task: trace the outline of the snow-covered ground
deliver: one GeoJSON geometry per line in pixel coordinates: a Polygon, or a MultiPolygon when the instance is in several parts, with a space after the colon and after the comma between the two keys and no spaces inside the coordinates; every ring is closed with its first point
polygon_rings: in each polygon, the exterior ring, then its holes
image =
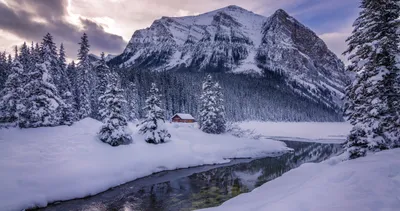
{"type": "Polygon", "coordinates": [[[344,142],[352,127],[350,123],[344,122],[264,122],[251,121],[247,122],[243,122],[239,123],[239,128],[253,130],[256,134],[260,134],[264,136],[272,139],[285,140],[292,140],[309,142],[330,143],[342,143],[344,142]]]}
{"type": "Polygon", "coordinates": [[[380,152],[363,158],[337,163],[335,157],[321,163],[308,163],[301,166],[286,173],[282,176],[265,184],[249,193],[240,195],[226,202],[218,207],[203,210],[206,211],[241,211],[245,210],[258,211],[351,211],[400,211],[400,149],[396,149],[380,152]]]}
{"type": "Polygon", "coordinates": [[[134,143],[126,146],[112,147],[97,140],[96,135],[102,123],[92,119],[84,119],[70,127],[66,126],[30,129],[0,129],[0,210],[5,211],[22,209],[37,206],[45,206],[49,202],[64,200],[95,194],[117,185],[163,170],[181,168],[200,165],[229,162],[226,158],[257,157],[265,156],[269,154],[289,150],[283,142],[271,140],[254,140],[243,138],[237,138],[230,135],[215,135],[205,134],[192,125],[188,124],[167,124],[168,129],[172,136],[172,141],[165,144],[155,145],[144,143],[144,138],[137,134],[137,130],[134,125],[130,125],[134,139],[134,143]]]}

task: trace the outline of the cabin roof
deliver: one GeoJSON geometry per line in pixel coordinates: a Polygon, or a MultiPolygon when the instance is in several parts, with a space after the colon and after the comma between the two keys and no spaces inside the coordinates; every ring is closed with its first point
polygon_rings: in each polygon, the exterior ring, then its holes
{"type": "Polygon", "coordinates": [[[182,113],[176,113],[172,118],[176,116],[179,116],[181,119],[194,120],[196,119],[190,114],[182,113]]]}

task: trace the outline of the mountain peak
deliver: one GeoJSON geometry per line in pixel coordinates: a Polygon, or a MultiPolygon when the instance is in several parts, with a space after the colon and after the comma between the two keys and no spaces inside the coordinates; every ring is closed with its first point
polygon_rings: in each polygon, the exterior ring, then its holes
{"type": "Polygon", "coordinates": [[[230,5],[221,9],[237,10],[246,10],[247,12],[247,10],[243,8],[236,5],[230,5]]]}
{"type": "Polygon", "coordinates": [[[290,16],[286,11],[282,9],[277,9],[279,10],[276,10],[274,14],[272,16],[288,17],[290,16]]]}
{"type": "MultiPolygon", "coordinates": [[[[230,14],[244,14],[260,16],[260,15],[253,13],[253,12],[246,9],[238,6],[236,5],[230,5],[225,7],[209,12],[209,13],[224,12],[230,14]]],[[[207,14],[206,12],[205,14],[207,14]]]]}

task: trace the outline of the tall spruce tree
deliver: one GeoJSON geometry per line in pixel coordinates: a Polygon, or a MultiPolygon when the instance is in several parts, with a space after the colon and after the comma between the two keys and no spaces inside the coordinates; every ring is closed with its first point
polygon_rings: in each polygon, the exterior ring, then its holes
{"type": "Polygon", "coordinates": [[[88,55],[90,46],[88,41],[88,37],[85,32],[81,38],[80,47],[78,53],[78,57],[79,61],[77,67],[77,80],[78,102],[78,116],[80,120],[84,118],[89,117],[92,112],[91,107],[91,99],[90,92],[91,94],[90,85],[90,73],[92,68],[90,62],[88,55]]]}
{"type": "Polygon", "coordinates": [[[66,72],[71,85],[72,102],[72,106],[75,113],[74,118],[75,116],[75,120],[77,120],[79,119],[77,113],[77,112],[79,109],[78,103],[79,99],[79,90],[77,90],[77,76],[78,76],[75,63],[73,60],[70,64],[68,64],[66,72]]]}
{"type": "Polygon", "coordinates": [[[53,82],[51,75],[47,69],[47,65],[44,63],[37,63],[27,76],[27,82],[24,87],[25,92],[22,99],[23,108],[20,113],[18,122],[20,127],[23,128],[54,126],[59,125],[62,116],[61,109],[63,106],[63,100],[59,97],[57,89],[53,82]]]}
{"type": "Polygon", "coordinates": [[[72,88],[69,77],[67,71],[66,61],[66,57],[64,47],[62,43],[60,46],[59,52],[58,63],[58,68],[60,71],[60,76],[61,80],[59,85],[58,85],[60,93],[60,95],[63,100],[64,104],[63,103],[62,113],[61,124],[66,125],[72,125],[73,121],[77,120],[76,114],[75,116],[76,111],[74,108],[74,97],[72,93],[72,88]]]}
{"type": "Polygon", "coordinates": [[[203,85],[202,90],[202,94],[200,100],[200,109],[199,120],[200,128],[203,132],[215,134],[219,134],[224,133],[226,129],[225,110],[223,103],[223,96],[220,85],[217,83],[213,82],[211,75],[208,75],[203,85]]]}
{"type": "Polygon", "coordinates": [[[100,111],[101,115],[104,119],[103,120],[104,124],[101,129],[99,133],[99,139],[104,142],[109,144],[112,146],[117,146],[132,143],[132,138],[129,133],[127,121],[122,111],[123,104],[126,103],[123,94],[124,91],[122,89],[118,88],[114,80],[109,83],[103,95],[99,97],[99,101],[102,101],[104,106],[100,111]]]}
{"type": "Polygon", "coordinates": [[[102,104],[102,101],[97,100],[106,90],[108,82],[110,79],[111,72],[105,61],[104,53],[101,53],[101,58],[98,65],[96,66],[95,71],[97,80],[96,87],[93,94],[94,94],[94,99],[96,99],[92,104],[93,111],[93,115],[95,119],[101,120],[101,116],[99,112],[100,110],[104,108],[105,105],[102,104]]]}
{"type": "Polygon", "coordinates": [[[396,58],[400,53],[398,45],[400,42],[399,34],[395,33],[399,25],[399,21],[400,7],[397,0],[362,0],[361,5],[361,12],[353,25],[354,29],[351,36],[347,39],[348,47],[344,54],[349,55],[350,64],[348,70],[356,73],[356,79],[347,87],[345,99],[344,112],[350,122],[354,125],[347,140],[346,147],[351,159],[366,155],[367,151],[376,151],[391,148],[400,145],[400,119],[399,112],[400,108],[399,104],[400,94],[399,80],[395,78],[399,75],[399,67],[396,58]]]}
{"type": "Polygon", "coordinates": [[[8,69],[7,67],[8,70],[7,75],[10,74],[12,66],[12,61],[13,63],[12,57],[9,53],[7,61],[7,65],[8,69]]]}
{"type": "Polygon", "coordinates": [[[29,69],[32,64],[30,58],[31,58],[30,55],[29,47],[27,45],[25,41],[22,46],[20,48],[20,52],[18,56],[19,61],[23,66],[25,69],[29,69]]]}
{"type": "Polygon", "coordinates": [[[25,83],[24,78],[25,78],[24,73],[25,75],[24,68],[17,58],[13,63],[10,73],[7,78],[4,88],[0,92],[0,124],[4,126],[16,126],[18,123],[18,121],[22,104],[21,103],[24,93],[24,87],[25,83]]]}
{"type": "Polygon", "coordinates": [[[0,53],[0,90],[2,90],[4,86],[6,79],[7,81],[8,70],[8,66],[7,62],[6,53],[4,52],[2,53],[0,53]]]}
{"type": "Polygon", "coordinates": [[[45,64],[47,69],[51,75],[53,79],[55,85],[58,90],[59,94],[61,94],[61,87],[64,82],[62,76],[62,72],[58,58],[57,52],[57,48],[50,33],[47,33],[43,38],[43,39],[40,46],[40,53],[41,59],[45,64]]]}
{"type": "Polygon", "coordinates": [[[129,82],[127,86],[125,91],[125,95],[127,100],[127,104],[125,108],[126,117],[127,116],[129,121],[134,121],[138,119],[139,119],[138,106],[139,106],[138,101],[139,100],[138,91],[136,86],[135,83],[131,82],[129,82]]]}
{"type": "Polygon", "coordinates": [[[146,112],[145,120],[141,122],[140,133],[144,135],[147,143],[157,144],[166,142],[171,136],[164,126],[165,122],[164,117],[164,111],[161,107],[160,95],[155,83],[151,83],[151,88],[149,92],[149,97],[147,98],[145,107],[143,108],[146,112]]]}

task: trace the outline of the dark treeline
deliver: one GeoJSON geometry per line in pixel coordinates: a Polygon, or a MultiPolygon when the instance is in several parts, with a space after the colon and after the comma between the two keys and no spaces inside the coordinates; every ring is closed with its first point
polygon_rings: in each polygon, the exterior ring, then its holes
{"type": "MultiPolygon", "coordinates": [[[[264,76],[257,76],[242,74],[216,73],[211,73],[214,79],[219,82],[223,89],[225,100],[226,118],[231,121],[255,120],[282,121],[343,121],[342,115],[338,111],[326,106],[321,102],[316,102],[306,97],[300,93],[295,93],[292,88],[288,85],[284,76],[279,74],[275,71],[265,71],[264,76]]],[[[143,107],[146,95],[150,87],[152,82],[157,83],[162,94],[162,103],[166,110],[167,117],[171,117],[175,113],[181,112],[190,113],[198,118],[199,100],[202,82],[208,73],[188,71],[170,71],[156,72],[148,70],[140,70],[128,68],[120,68],[116,70],[121,75],[123,87],[130,82],[134,82],[137,86],[139,99],[138,100],[139,108],[143,107]]],[[[138,112],[141,117],[144,115],[141,110],[138,112]]]]}

